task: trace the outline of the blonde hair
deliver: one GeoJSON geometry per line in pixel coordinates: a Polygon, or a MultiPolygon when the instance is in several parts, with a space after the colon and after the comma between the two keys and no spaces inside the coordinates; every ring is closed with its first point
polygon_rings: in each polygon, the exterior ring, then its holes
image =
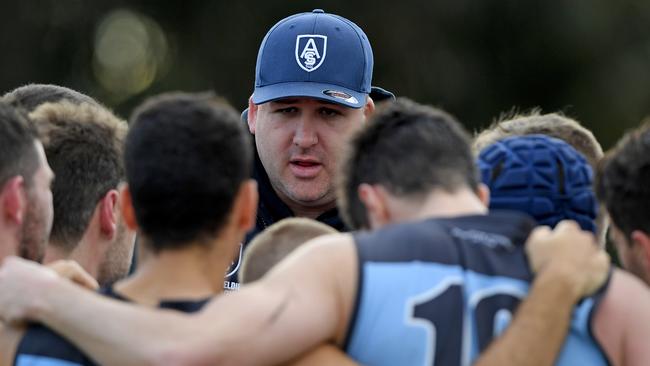
{"type": "Polygon", "coordinates": [[[534,110],[528,114],[508,113],[500,118],[490,126],[476,135],[473,144],[474,154],[478,155],[484,148],[500,140],[508,137],[535,134],[541,134],[560,139],[571,145],[587,159],[591,166],[595,169],[599,160],[603,157],[603,149],[591,131],[584,127],[575,120],[558,113],[540,114],[540,110],[534,110]]]}
{"type": "Polygon", "coordinates": [[[240,279],[242,283],[252,282],[260,278],[274,266],[298,247],[310,240],[323,235],[337,233],[337,231],[331,227],[314,220],[303,218],[289,218],[280,221],[272,225],[254,238],[248,246],[242,262],[241,275],[240,279]]]}

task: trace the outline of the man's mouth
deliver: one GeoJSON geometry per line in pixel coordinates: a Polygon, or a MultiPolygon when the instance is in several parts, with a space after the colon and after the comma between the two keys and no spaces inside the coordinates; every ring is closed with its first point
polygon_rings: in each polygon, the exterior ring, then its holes
{"type": "Polygon", "coordinates": [[[295,177],[302,178],[313,178],[319,173],[322,168],[322,164],[316,160],[312,159],[292,159],[289,163],[291,170],[295,177]]]}

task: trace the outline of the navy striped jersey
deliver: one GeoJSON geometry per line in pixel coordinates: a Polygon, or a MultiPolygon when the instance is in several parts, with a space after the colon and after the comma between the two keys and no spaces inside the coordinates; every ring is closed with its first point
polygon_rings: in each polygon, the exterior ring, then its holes
{"type": "MultiPolygon", "coordinates": [[[[507,327],[516,308],[528,291],[532,278],[523,246],[534,224],[531,218],[520,213],[503,211],[484,215],[442,219],[434,219],[390,226],[374,232],[354,234],[359,264],[359,286],[355,308],[348,332],[346,351],[358,362],[368,365],[430,365],[443,366],[468,365],[507,327]]],[[[591,333],[591,317],[607,285],[596,295],[582,300],[575,308],[569,334],[556,365],[608,365],[607,359],[591,333]]]]}
{"type": "MultiPolygon", "coordinates": [[[[94,361],[75,346],[57,333],[42,325],[32,325],[28,329],[19,344],[14,361],[15,366],[83,366],[97,365],[94,361]]],[[[162,301],[159,305],[160,308],[172,309],[183,312],[195,312],[201,309],[210,299],[205,299],[198,301],[162,301]]],[[[105,295],[123,301],[130,301],[115,293],[110,287],[99,291],[105,295]]],[[[128,332],[127,328],[124,332],[128,332]]]]}

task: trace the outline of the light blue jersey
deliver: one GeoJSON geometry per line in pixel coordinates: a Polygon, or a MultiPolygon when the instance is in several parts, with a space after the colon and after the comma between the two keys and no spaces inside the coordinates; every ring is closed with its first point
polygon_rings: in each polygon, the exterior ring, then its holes
{"type": "MultiPolygon", "coordinates": [[[[527,293],[532,278],[522,246],[534,224],[526,216],[516,213],[502,212],[488,215],[434,220],[392,226],[374,233],[355,235],[360,267],[359,289],[355,313],[348,336],[347,351],[355,360],[366,365],[470,365],[495,337],[502,333],[508,325],[517,306],[527,293]]],[[[570,332],[556,365],[608,365],[608,361],[590,331],[591,316],[600,299],[600,295],[583,300],[575,309],[570,332]]]]}

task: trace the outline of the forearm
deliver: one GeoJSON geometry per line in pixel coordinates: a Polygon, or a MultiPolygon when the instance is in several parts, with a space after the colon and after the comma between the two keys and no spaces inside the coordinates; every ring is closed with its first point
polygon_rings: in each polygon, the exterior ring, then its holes
{"type": "Polygon", "coordinates": [[[0,366],[9,366],[13,365],[16,349],[24,333],[25,329],[23,326],[11,326],[0,323],[0,366]]]}
{"type": "Polygon", "coordinates": [[[328,365],[353,366],[358,364],[338,348],[330,344],[322,344],[314,349],[287,363],[286,366],[328,365]]]}
{"type": "Polygon", "coordinates": [[[494,341],[476,362],[474,366],[513,365],[527,365],[532,366],[553,365],[563,343],[569,327],[573,307],[579,298],[579,290],[573,282],[566,269],[558,267],[548,269],[539,274],[533,284],[528,296],[519,307],[512,323],[503,335],[494,341]]]}
{"type": "Polygon", "coordinates": [[[186,339],[192,335],[187,317],[179,313],[164,311],[157,311],[112,300],[83,289],[67,281],[55,281],[42,292],[42,303],[34,308],[31,317],[49,326],[73,342],[100,364],[140,365],[158,363],[167,356],[180,339],[186,339]]]}

